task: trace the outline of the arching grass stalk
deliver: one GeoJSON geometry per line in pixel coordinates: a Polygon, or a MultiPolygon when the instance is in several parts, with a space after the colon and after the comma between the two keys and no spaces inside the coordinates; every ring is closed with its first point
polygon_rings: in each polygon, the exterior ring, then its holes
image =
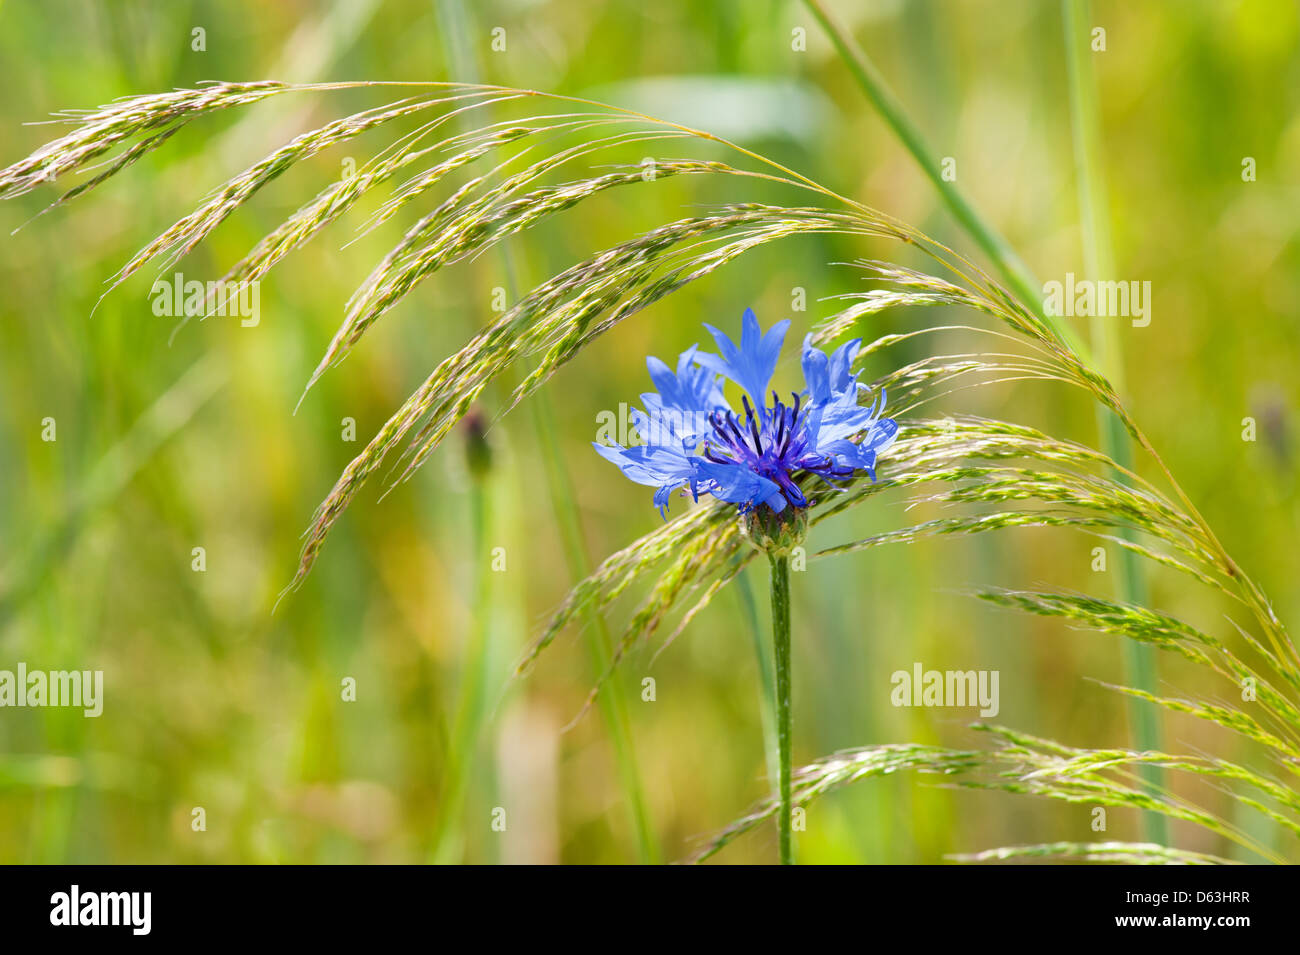
{"type": "Polygon", "coordinates": [[[769,553],[771,580],[771,600],[776,690],[775,699],[779,755],[778,814],[779,856],[781,865],[794,865],[792,830],[792,722],[791,689],[792,685],[790,631],[789,555],[769,553]]]}

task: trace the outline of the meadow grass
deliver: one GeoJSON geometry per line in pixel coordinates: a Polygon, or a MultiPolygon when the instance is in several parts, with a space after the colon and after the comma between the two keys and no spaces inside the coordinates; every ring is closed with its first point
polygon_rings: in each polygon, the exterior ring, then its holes
{"type": "MultiPolygon", "coordinates": [[[[421,466],[495,383],[522,368],[499,413],[507,414],[604,333],[680,289],[762,246],[802,234],[888,240],[925,253],[942,276],[874,259],[853,264],[877,286],[858,295],[814,328],[815,341],[835,340],[888,308],[967,308],[983,323],[961,327],[989,337],[991,349],[922,356],[871,383],[888,391],[902,430],[881,481],[861,483],[810,508],[814,525],[892,490],[955,513],[824,548],[812,556],[823,560],[888,544],[1027,527],[1067,528],[1110,541],[1133,560],[1171,568],[1242,609],[1223,638],[1144,606],[1140,588],[1115,601],[1082,595],[1014,590],[983,592],[982,599],[1171,652],[1216,674],[1249,705],[1159,696],[1141,684],[1116,690],[1151,709],[1176,711],[1245,737],[1263,750],[1262,765],[1247,767],[1211,755],[1174,755],[1154,748],[1083,750],[993,726],[991,750],[889,744],[838,754],[779,782],[799,806],[852,782],[905,769],[963,777],[959,785],[1071,802],[1132,808],[1198,827],[1273,862],[1287,854],[1163,787],[1158,771],[1196,776],[1290,833],[1297,833],[1296,750],[1300,656],[1261,588],[1231,556],[1183,490],[1114,387],[1059,327],[962,256],[901,221],[844,197],[771,159],[705,132],[592,101],[496,86],[432,83],[405,85],[414,95],[339,119],[298,136],[233,177],[142,249],[112,279],[114,287],[150,263],[168,265],[195,248],[248,199],[298,162],[352,137],[411,117],[430,118],[355,174],[329,186],[258,243],[227,276],[259,279],[376,187],[423,162],[371,219],[375,224],[446,192],[398,241],[357,288],[307,387],[344,360],[374,326],[428,277],[479,255],[596,195],[690,176],[777,187],[826,205],[731,202],[660,225],[606,248],[542,281],[435,367],[343,472],[311,522],[291,590],[310,573],[340,515],[385,462],[399,484],[421,466]],[[1160,473],[1158,485],[1115,454],[1012,422],[963,415],[917,416],[925,404],[964,390],[1028,378],[1085,392],[1160,473]],[[563,178],[570,163],[591,163],[604,148],[669,142],[720,148],[732,159],[664,157],[645,164],[563,178]],[[527,115],[444,136],[443,124],[474,109],[505,104],[529,107],[527,115]],[[496,165],[455,185],[449,178],[483,160],[496,165]],[[579,137],[573,147],[555,145],[562,134],[579,137]]],[[[676,617],[669,645],[753,559],[730,508],[703,503],[609,556],[578,582],[518,663],[522,674],[572,622],[600,619],[629,590],[645,593],[607,655],[594,658],[600,672],[587,704],[611,705],[603,690],[628,652],[676,617]]],[[[121,150],[105,169],[53,202],[84,197],[163,144],[165,135],[212,112],[283,95],[313,95],[392,84],[257,84],[221,84],[125,100],[72,118],[74,130],[0,172],[0,198],[13,198],[121,150]]],[[[1217,861],[1150,841],[1140,843],[1052,844],[992,850],[979,860],[1048,855],[1130,861],[1217,861]]],[[[704,858],[776,812],[769,801],[705,844],[704,858]]],[[[945,327],[879,336],[862,350],[857,362],[945,327]]],[[[565,538],[571,550],[581,539],[570,512],[565,538]]],[[[789,743],[777,718],[781,764],[789,762],[789,743]]]]}

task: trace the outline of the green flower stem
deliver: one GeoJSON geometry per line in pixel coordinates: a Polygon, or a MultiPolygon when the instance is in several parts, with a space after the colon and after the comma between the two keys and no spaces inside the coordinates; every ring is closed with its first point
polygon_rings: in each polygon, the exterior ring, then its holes
{"type": "Polygon", "coordinates": [[[736,578],[736,587],[751,634],[759,680],[759,703],[761,723],[763,731],[765,761],[768,778],[772,785],[773,798],[777,796],[777,782],[779,775],[779,745],[777,740],[775,702],[775,685],[770,656],[760,623],[753,589],[747,569],[741,571],[736,578]]]}
{"type": "Polygon", "coordinates": [[[780,864],[794,865],[792,838],[792,800],[791,793],[792,759],[791,662],[790,626],[789,556],[769,553],[771,569],[771,599],[776,688],[777,733],[779,754],[779,806],[778,823],[780,864]]]}

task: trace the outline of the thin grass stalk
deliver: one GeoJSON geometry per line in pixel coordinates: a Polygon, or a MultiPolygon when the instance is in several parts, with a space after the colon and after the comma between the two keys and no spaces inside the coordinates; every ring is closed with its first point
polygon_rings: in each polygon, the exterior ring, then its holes
{"type": "MultiPolygon", "coordinates": [[[[491,653],[491,563],[489,559],[491,524],[491,472],[486,467],[488,451],[481,427],[472,427],[468,434],[467,461],[469,468],[469,506],[475,573],[474,577],[473,624],[461,675],[460,701],[452,734],[441,820],[433,848],[433,863],[446,865],[457,862],[464,844],[455,835],[460,819],[487,717],[487,675],[491,653]]],[[[446,56],[456,57],[456,43],[445,42],[446,56]]],[[[446,40],[452,31],[442,31],[446,40]]]]}
{"type": "MultiPolygon", "coordinates": [[[[1082,49],[1091,18],[1089,0],[1062,0],[1064,37],[1085,270],[1089,279],[1108,280],[1114,276],[1114,262],[1104,174],[1100,158],[1100,123],[1091,58],[1082,49]]],[[[1124,359],[1115,317],[1092,316],[1090,327],[1095,366],[1112,384],[1117,393],[1125,393],[1124,359]]],[[[1121,468],[1130,469],[1133,464],[1133,448],[1120,420],[1111,410],[1097,404],[1096,412],[1102,449],[1121,468]]],[[[1158,682],[1154,648],[1129,640],[1125,646],[1126,682],[1147,693],[1154,693],[1158,682]]],[[[1144,570],[1134,552],[1121,548],[1118,587],[1121,602],[1146,606],[1149,596],[1144,570]]],[[[1158,713],[1136,696],[1129,705],[1134,737],[1139,748],[1149,751],[1162,749],[1158,713]]],[[[1169,835],[1165,818],[1156,812],[1143,813],[1143,831],[1146,842],[1165,843],[1169,835]]],[[[1163,772],[1159,766],[1142,766],[1142,776],[1154,791],[1163,787],[1163,772]]],[[[1121,537],[1132,542],[1137,538],[1130,528],[1120,528],[1121,537]]],[[[1116,470],[1114,479],[1123,483],[1125,477],[1116,470]]]]}
{"type": "MultiPolygon", "coordinates": [[[[472,549],[475,572],[471,606],[477,608],[460,677],[461,690],[454,722],[447,769],[444,775],[442,804],[431,855],[433,864],[452,864],[459,861],[463,845],[458,832],[470,776],[476,765],[487,715],[488,674],[489,670],[492,572],[490,556],[492,519],[492,490],[489,475],[475,472],[472,462],[469,501],[472,549]]],[[[473,435],[470,440],[481,440],[481,436],[473,435]]]]}
{"type": "MultiPolygon", "coordinates": [[[[639,861],[643,864],[657,864],[661,862],[629,724],[626,688],[621,679],[612,679],[600,700],[600,709],[613,750],[636,841],[639,861]]],[[[541,454],[546,464],[549,488],[570,576],[581,581],[591,573],[592,563],[582,532],[575,490],[560,450],[554,409],[548,396],[539,392],[534,403],[534,420],[541,438],[541,454]]],[[[597,680],[607,671],[611,657],[613,642],[603,613],[592,611],[587,616],[586,641],[593,672],[597,680]]],[[[514,266],[508,248],[501,246],[500,252],[512,301],[518,298],[514,266]]]]}
{"type": "MultiPolygon", "coordinates": [[[[657,864],[660,860],[648,814],[647,803],[630,731],[626,692],[623,681],[617,677],[606,681],[598,696],[598,703],[610,737],[634,830],[640,861],[644,864],[657,864]]],[[[564,551],[571,575],[579,581],[591,574],[590,562],[583,538],[572,484],[562,459],[557,439],[554,413],[550,406],[548,393],[540,390],[532,402],[534,420],[541,442],[553,507],[556,514],[564,551]]],[[[583,629],[593,671],[600,677],[609,669],[613,643],[603,613],[595,610],[585,614],[587,626],[583,629]]]]}
{"type": "Polygon", "coordinates": [[[1053,329],[1076,354],[1087,360],[1087,346],[1066,323],[1044,313],[1041,304],[1041,284],[1003,236],[977,212],[954,182],[943,180],[941,162],[928,145],[919,129],[864,51],[847,30],[830,15],[820,0],[804,0],[805,5],[824,30],[860,88],[930,180],[954,216],[995,264],[1005,280],[1020,299],[1053,329]]]}
{"type": "Polygon", "coordinates": [[[777,732],[779,750],[778,815],[779,857],[781,865],[794,865],[792,830],[792,732],[789,563],[789,556],[770,553],[772,623],[775,667],[777,732]]]}

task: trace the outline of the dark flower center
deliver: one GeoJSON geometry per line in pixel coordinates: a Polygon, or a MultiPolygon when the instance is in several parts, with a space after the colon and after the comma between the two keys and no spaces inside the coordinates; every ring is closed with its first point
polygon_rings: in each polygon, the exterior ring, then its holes
{"type": "Polygon", "coordinates": [[[708,460],[722,464],[739,463],[779,486],[789,504],[797,508],[806,508],[812,504],[795,481],[800,471],[815,474],[829,483],[848,480],[855,476],[855,467],[835,463],[833,456],[810,451],[808,447],[807,411],[802,408],[801,395],[792,392],[792,405],[785,405],[773,391],[773,404],[756,412],[745,395],[742,399],[744,410],[743,420],[732,411],[718,410],[711,413],[708,419],[714,433],[704,442],[702,453],[708,460]]]}

